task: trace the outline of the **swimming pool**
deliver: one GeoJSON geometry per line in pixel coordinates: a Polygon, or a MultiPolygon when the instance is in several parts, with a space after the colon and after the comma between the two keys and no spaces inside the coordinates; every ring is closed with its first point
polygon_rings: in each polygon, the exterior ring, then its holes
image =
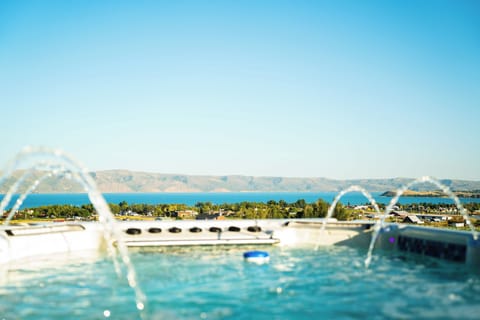
{"type": "MultiPolygon", "coordinates": [[[[320,247],[317,251],[310,247],[253,246],[201,247],[130,249],[131,258],[137,270],[138,280],[148,298],[148,305],[142,315],[144,319],[310,319],[318,318],[331,319],[477,319],[480,311],[480,276],[463,271],[464,266],[457,263],[404,256],[399,253],[376,255],[370,268],[364,268],[365,251],[345,246],[320,247]],[[270,263],[261,265],[245,262],[242,255],[245,251],[260,248],[270,253],[270,263]]],[[[93,261],[71,260],[67,264],[56,263],[40,268],[28,264],[23,268],[8,271],[8,283],[0,288],[0,319],[106,319],[132,319],[141,317],[135,307],[133,291],[116,274],[109,259],[100,257],[93,261]]]]}
{"type": "Polygon", "coordinates": [[[45,169],[47,174],[30,186],[16,202],[0,231],[0,319],[135,319],[309,319],[313,318],[358,319],[477,319],[480,311],[480,241],[466,210],[448,187],[429,177],[422,177],[399,189],[377,224],[363,221],[342,222],[330,219],[337,200],[347,192],[360,190],[373,205],[375,201],[366,190],[353,186],[341,191],[332,204],[325,219],[229,221],[158,221],[142,223],[129,222],[118,225],[90,175],[77,161],[61,151],[44,148],[25,148],[7,167],[0,179],[0,185],[25,161],[36,160],[25,174],[12,185],[0,204],[4,209],[26,176],[34,170],[45,169]],[[72,223],[10,226],[9,221],[26,196],[48,175],[67,175],[83,186],[99,215],[99,223],[72,223]],[[471,232],[446,230],[396,224],[384,224],[383,220],[406,189],[425,182],[433,183],[453,200],[471,232]],[[247,263],[243,258],[244,251],[265,247],[270,253],[270,263],[261,265],[247,263]],[[119,260],[124,264],[124,276],[118,278],[119,260]],[[383,252],[371,260],[373,247],[383,252]]]}

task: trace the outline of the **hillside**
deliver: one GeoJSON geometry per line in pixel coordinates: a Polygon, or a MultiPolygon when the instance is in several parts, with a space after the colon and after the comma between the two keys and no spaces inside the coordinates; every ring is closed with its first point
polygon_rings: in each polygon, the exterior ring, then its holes
{"type": "MultiPolygon", "coordinates": [[[[378,179],[339,180],[320,178],[259,177],[235,175],[223,176],[207,176],[166,174],[142,172],[136,172],[125,170],[109,170],[91,173],[101,192],[110,193],[145,192],[318,192],[339,191],[352,185],[359,185],[371,192],[383,192],[387,190],[394,190],[413,180],[405,178],[378,179]]],[[[84,192],[77,182],[64,178],[54,178],[46,178],[38,187],[36,193],[59,193],[84,192]]],[[[480,190],[480,181],[454,180],[441,180],[453,190],[480,190]]],[[[18,170],[5,184],[0,187],[0,192],[5,193],[12,184],[24,173],[18,170]]],[[[428,183],[422,186],[417,186],[415,190],[431,191],[437,189],[428,183]]],[[[44,173],[36,172],[31,178],[27,179],[26,185],[30,185],[44,173]]]]}

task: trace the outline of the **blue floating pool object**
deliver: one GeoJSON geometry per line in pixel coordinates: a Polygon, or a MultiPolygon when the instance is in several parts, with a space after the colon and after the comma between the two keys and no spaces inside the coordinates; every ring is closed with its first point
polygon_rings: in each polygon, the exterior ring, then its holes
{"type": "Polygon", "coordinates": [[[262,251],[248,251],[243,254],[244,258],[246,261],[255,263],[259,264],[268,263],[270,259],[268,252],[262,251]]]}

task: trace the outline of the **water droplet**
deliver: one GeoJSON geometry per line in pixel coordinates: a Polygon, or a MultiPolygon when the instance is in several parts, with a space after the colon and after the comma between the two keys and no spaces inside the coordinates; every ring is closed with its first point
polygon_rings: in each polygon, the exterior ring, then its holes
{"type": "Polygon", "coordinates": [[[460,298],[458,295],[451,293],[448,295],[449,300],[453,301],[457,301],[461,299],[460,298]]]}
{"type": "Polygon", "coordinates": [[[136,280],[135,274],[131,273],[127,275],[127,279],[129,284],[131,287],[135,287],[137,285],[136,280]]]}
{"type": "Polygon", "coordinates": [[[145,306],[144,305],[142,302],[137,302],[137,306],[136,304],[138,310],[143,310],[145,306]]]}
{"type": "Polygon", "coordinates": [[[109,310],[104,310],[103,314],[105,318],[106,316],[106,318],[110,317],[111,313],[109,310]]]}

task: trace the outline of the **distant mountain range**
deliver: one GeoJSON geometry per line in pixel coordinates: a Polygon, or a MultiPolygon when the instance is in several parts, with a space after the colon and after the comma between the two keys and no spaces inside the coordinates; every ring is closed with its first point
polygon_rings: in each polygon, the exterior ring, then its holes
{"type": "MultiPolygon", "coordinates": [[[[108,193],[153,192],[318,192],[339,191],[352,185],[358,185],[371,192],[383,192],[396,189],[413,180],[408,178],[372,179],[338,180],[323,178],[297,178],[275,177],[261,177],[234,175],[220,176],[167,174],[128,171],[124,170],[108,170],[90,173],[95,180],[101,192],[108,193]]],[[[36,189],[35,193],[70,193],[85,192],[79,184],[66,178],[54,178],[46,178],[36,189]]],[[[455,191],[467,191],[480,190],[480,181],[456,180],[444,180],[440,181],[455,191]]],[[[0,186],[0,192],[5,193],[12,184],[23,174],[18,170],[4,185],[0,186]]],[[[31,178],[27,179],[22,190],[42,176],[43,172],[36,172],[31,178]]],[[[437,190],[434,185],[426,183],[422,185],[418,185],[412,190],[437,190]]]]}

